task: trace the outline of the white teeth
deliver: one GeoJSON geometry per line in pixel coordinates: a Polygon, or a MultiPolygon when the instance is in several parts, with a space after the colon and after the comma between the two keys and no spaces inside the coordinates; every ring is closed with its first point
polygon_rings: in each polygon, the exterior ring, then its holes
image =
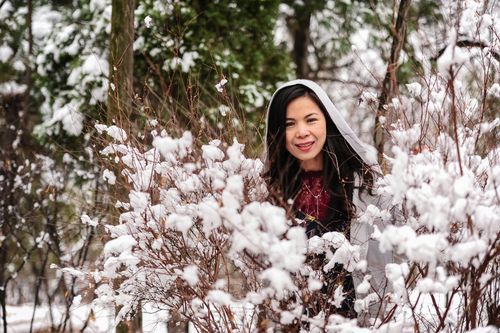
{"type": "Polygon", "coordinates": [[[312,142],[308,142],[310,143],[300,144],[296,144],[297,147],[302,148],[308,147],[312,145],[314,143],[312,142]]]}
{"type": "Polygon", "coordinates": [[[313,142],[310,142],[306,143],[296,144],[297,148],[301,150],[308,149],[315,143],[313,142]]]}

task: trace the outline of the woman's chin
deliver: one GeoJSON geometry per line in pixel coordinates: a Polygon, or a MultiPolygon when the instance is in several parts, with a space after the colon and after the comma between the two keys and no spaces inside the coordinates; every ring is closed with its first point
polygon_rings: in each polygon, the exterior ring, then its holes
{"type": "Polygon", "coordinates": [[[304,155],[299,157],[297,156],[295,157],[299,160],[301,168],[302,169],[306,171],[318,171],[323,169],[323,160],[319,155],[319,153],[316,154],[312,153],[310,154],[304,155]]]}

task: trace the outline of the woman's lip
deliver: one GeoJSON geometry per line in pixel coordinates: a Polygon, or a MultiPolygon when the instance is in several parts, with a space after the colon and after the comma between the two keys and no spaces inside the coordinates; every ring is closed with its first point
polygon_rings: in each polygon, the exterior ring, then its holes
{"type": "Polygon", "coordinates": [[[295,144],[295,145],[298,149],[304,152],[305,152],[309,151],[312,146],[315,143],[313,142],[305,142],[307,143],[295,144]]]}

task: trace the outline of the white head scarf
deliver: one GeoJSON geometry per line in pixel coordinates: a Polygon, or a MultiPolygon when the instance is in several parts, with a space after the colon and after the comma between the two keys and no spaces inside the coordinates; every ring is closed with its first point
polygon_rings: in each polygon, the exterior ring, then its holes
{"type": "Polygon", "coordinates": [[[381,171],[376,159],[375,149],[372,147],[363,143],[353,131],[342,116],[324,90],[316,83],[312,81],[303,79],[298,79],[287,82],[278,88],[273,95],[269,103],[266,116],[265,146],[266,148],[265,156],[267,161],[267,136],[268,126],[270,107],[277,93],[284,88],[296,85],[302,85],[312,90],[318,97],[324,106],[328,113],[328,114],[340,133],[354,150],[368,166],[370,166],[376,171],[381,171]]]}

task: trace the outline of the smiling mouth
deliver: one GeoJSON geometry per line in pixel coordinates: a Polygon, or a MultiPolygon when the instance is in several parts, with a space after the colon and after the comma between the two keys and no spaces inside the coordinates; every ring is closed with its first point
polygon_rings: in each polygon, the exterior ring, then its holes
{"type": "Polygon", "coordinates": [[[307,151],[311,148],[314,143],[315,142],[306,142],[308,143],[295,144],[295,145],[299,150],[303,151],[307,151]]]}

